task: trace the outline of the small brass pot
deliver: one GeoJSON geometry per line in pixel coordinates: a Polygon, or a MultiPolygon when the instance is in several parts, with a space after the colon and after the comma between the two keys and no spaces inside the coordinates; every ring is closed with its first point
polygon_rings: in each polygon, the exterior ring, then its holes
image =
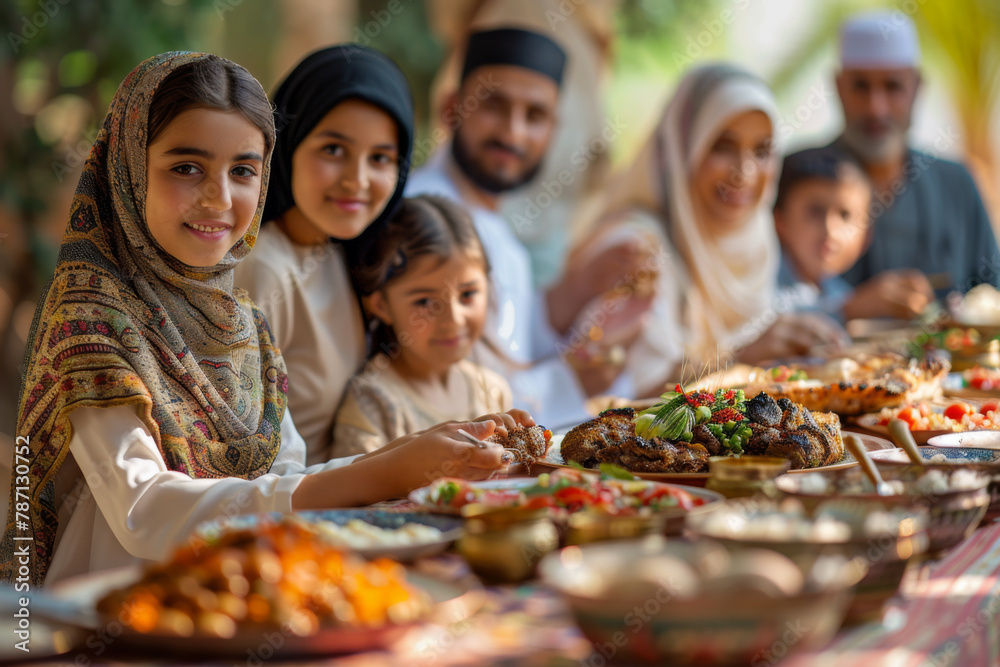
{"type": "Polygon", "coordinates": [[[719,456],[710,458],[710,477],[705,487],[718,492],[729,498],[747,497],[761,494],[767,497],[774,498],[778,496],[778,490],[775,484],[775,478],[789,470],[791,463],[788,459],[777,457],[744,455],[739,457],[719,456]]]}
{"type": "Polygon", "coordinates": [[[566,545],[577,545],[595,542],[612,540],[635,539],[648,535],[660,535],[666,532],[667,516],[662,513],[641,513],[629,515],[614,515],[598,512],[578,512],[569,516],[566,545]]]}
{"type": "Polygon", "coordinates": [[[523,581],[533,576],[540,559],[557,548],[559,540],[557,529],[549,518],[547,509],[528,510],[519,508],[492,508],[478,504],[464,506],[462,513],[466,520],[465,532],[458,542],[458,549],[475,573],[489,581],[501,583],[514,583],[523,581]]]}

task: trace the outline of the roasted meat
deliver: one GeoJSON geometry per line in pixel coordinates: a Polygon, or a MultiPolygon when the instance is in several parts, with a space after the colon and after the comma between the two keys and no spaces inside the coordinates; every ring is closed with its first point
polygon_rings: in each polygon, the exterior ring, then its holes
{"type": "Polygon", "coordinates": [[[780,423],[782,416],[782,410],[774,400],[773,398],[762,392],[746,403],[746,408],[747,416],[751,422],[765,426],[775,426],[780,423]]]}
{"type": "Polygon", "coordinates": [[[792,460],[791,469],[809,468],[832,464],[841,460],[843,456],[843,443],[840,437],[839,418],[831,413],[813,413],[802,406],[782,397],[776,401],[765,393],[760,393],[747,403],[747,413],[765,417],[767,421],[754,421],[752,417],[749,425],[753,433],[745,448],[746,454],[775,456],[792,460]],[[778,413],[781,417],[775,422],[772,417],[778,413]],[[820,416],[823,421],[822,426],[816,418],[820,416]],[[750,404],[755,404],[752,412],[750,404]]]}
{"type": "Polygon", "coordinates": [[[634,423],[635,411],[630,407],[605,410],[599,417],[579,425],[570,430],[563,439],[561,445],[562,456],[567,461],[575,461],[586,467],[598,467],[598,454],[601,450],[610,447],[618,450],[626,440],[636,438],[634,423]]]}
{"type": "Polygon", "coordinates": [[[805,368],[812,379],[801,381],[771,382],[766,371],[755,372],[746,395],[762,392],[777,398],[783,397],[800,404],[810,410],[835,412],[842,415],[855,415],[879,411],[886,407],[896,407],[908,401],[920,400],[934,396],[950,367],[948,362],[936,357],[920,360],[910,359],[893,354],[867,356],[859,363],[852,361],[841,368],[805,368]]]}
{"type": "Polygon", "coordinates": [[[561,449],[564,460],[576,462],[588,468],[598,467],[600,463],[612,463],[634,472],[660,473],[667,472],[706,472],[708,467],[709,451],[700,443],[671,442],[657,438],[647,439],[636,436],[633,421],[636,412],[631,408],[619,408],[605,411],[597,418],[575,427],[563,438],[561,449]]]}
{"type": "MultiPolygon", "coordinates": [[[[728,451],[705,423],[692,428],[692,442],[675,442],[658,438],[647,439],[636,436],[634,424],[635,412],[632,408],[618,408],[605,411],[597,418],[573,428],[562,440],[562,456],[567,461],[574,461],[588,468],[598,467],[600,463],[613,463],[634,472],[707,472],[709,456],[725,455],[728,451]]],[[[752,436],[742,445],[746,454],[782,457],[790,460],[792,469],[810,468],[837,463],[843,458],[844,450],[838,415],[830,413],[812,413],[803,406],[783,398],[776,400],[763,392],[746,402],[747,421],[742,422],[751,428],[752,436]]]]}
{"type": "Polygon", "coordinates": [[[723,454],[723,446],[719,439],[712,433],[706,424],[698,424],[693,429],[693,441],[700,444],[705,447],[709,454],[713,456],[717,456],[723,454]]]}
{"type": "Polygon", "coordinates": [[[498,443],[503,447],[516,450],[520,461],[530,468],[531,464],[545,456],[549,444],[545,434],[545,429],[541,426],[524,427],[519,426],[509,430],[506,436],[497,433],[486,438],[487,441],[498,443]]]}

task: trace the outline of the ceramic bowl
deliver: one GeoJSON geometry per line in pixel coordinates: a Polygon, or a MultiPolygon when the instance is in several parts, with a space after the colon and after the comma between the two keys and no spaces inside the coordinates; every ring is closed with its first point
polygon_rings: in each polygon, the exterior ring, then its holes
{"type": "MultiPolygon", "coordinates": [[[[981,472],[990,476],[991,481],[988,487],[990,502],[980,523],[988,523],[1000,517],[1000,450],[976,446],[944,446],[959,442],[964,443],[981,442],[982,436],[971,437],[977,433],[985,434],[994,432],[968,432],[939,436],[930,440],[928,446],[917,447],[921,456],[927,463],[927,468],[948,471],[957,466],[981,472]],[[931,461],[938,456],[938,462],[931,461]]],[[[910,461],[902,449],[870,453],[872,460],[882,469],[910,465],[910,461]]]]}
{"type": "Polygon", "coordinates": [[[919,508],[892,508],[895,523],[891,533],[867,533],[861,528],[873,509],[872,504],[846,499],[831,499],[809,512],[803,504],[792,500],[796,513],[804,514],[815,528],[815,515],[821,511],[829,518],[838,519],[851,527],[847,535],[833,535],[820,531],[808,537],[794,535],[789,525],[787,534],[782,533],[782,516],[788,515],[788,501],[780,503],[768,500],[747,499],[729,502],[712,517],[693,517],[688,522],[688,530],[696,536],[717,541],[732,551],[766,548],[783,553],[806,570],[820,558],[837,555],[855,560],[866,572],[858,585],[855,598],[848,611],[846,623],[858,623],[881,619],[884,604],[899,590],[906,574],[917,567],[929,544],[927,510],[919,508]],[[777,530],[766,536],[757,531],[751,532],[745,526],[762,519],[777,530]]]}
{"type": "Polygon", "coordinates": [[[925,508],[928,512],[928,557],[938,557],[970,535],[979,523],[989,503],[989,476],[983,474],[970,477],[955,469],[938,472],[915,466],[902,466],[884,469],[883,477],[888,483],[901,482],[904,486],[902,493],[886,496],[877,495],[859,469],[796,476],[784,475],[775,482],[781,493],[799,499],[807,509],[812,509],[832,497],[848,497],[858,502],[869,504],[873,507],[890,507],[914,509],[925,508]],[[942,490],[931,484],[931,477],[943,476],[942,484],[949,488],[942,490]],[[956,488],[950,481],[958,475],[962,475],[961,488],[956,488]],[[817,492],[824,482],[827,487],[824,492],[817,492]]]}
{"type": "MultiPolygon", "coordinates": [[[[546,557],[538,568],[542,582],[562,594],[582,632],[606,661],[678,665],[771,664],[780,655],[826,643],[840,627],[857,581],[857,571],[845,558],[828,561],[823,582],[806,580],[805,585],[782,592],[787,581],[779,578],[772,595],[738,587],[701,590],[691,581],[694,570],[726,553],[720,546],[649,538],[644,541],[628,541],[569,547],[546,557]],[[613,578],[638,573],[631,586],[613,578]],[[794,640],[788,637],[788,628],[797,628],[794,640]],[[650,585],[643,580],[651,578],[661,582],[650,585]]],[[[764,573],[773,578],[776,570],[801,583],[804,577],[795,564],[772,551],[755,551],[742,560],[743,577],[756,578],[764,573]]]]}

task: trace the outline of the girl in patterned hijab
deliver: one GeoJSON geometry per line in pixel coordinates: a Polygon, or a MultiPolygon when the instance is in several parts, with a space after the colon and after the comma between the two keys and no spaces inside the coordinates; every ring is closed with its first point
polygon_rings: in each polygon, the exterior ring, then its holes
{"type": "Polygon", "coordinates": [[[505,420],[449,425],[397,443],[391,456],[378,452],[362,461],[340,459],[305,469],[305,446],[285,409],[287,382],[284,363],[263,316],[244,291],[233,286],[233,270],[254,245],[260,224],[274,134],[271,110],[260,84],[241,66],[209,54],[167,53],[142,62],[120,85],[80,178],[53,278],[37,309],[28,343],[20,403],[9,516],[2,544],[3,578],[37,585],[82,572],[167,556],[200,521],[227,515],[368,503],[405,493],[457,462],[459,474],[483,478],[502,463],[498,447],[475,451],[456,437],[455,428],[470,427],[482,438],[505,420]]]}

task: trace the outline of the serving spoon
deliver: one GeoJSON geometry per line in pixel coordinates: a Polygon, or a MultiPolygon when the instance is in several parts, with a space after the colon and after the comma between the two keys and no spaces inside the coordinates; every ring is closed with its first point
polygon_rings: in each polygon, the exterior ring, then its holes
{"type": "Polygon", "coordinates": [[[893,418],[888,425],[889,434],[896,445],[902,448],[906,453],[913,464],[923,467],[926,463],[920,454],[908,424],[904,421],[898,418],[893,418]]]}
{"type": "Polygon", "coordinates": [[[859,437],[851,433],[844,433],[843,438],[845,445],[848,450],[859,464],[862,470],[874,486],[876,493],[880,496],[887,496],[894,495],[892,488],[883,480],[877,468],[872,461],[859,437]]]}

